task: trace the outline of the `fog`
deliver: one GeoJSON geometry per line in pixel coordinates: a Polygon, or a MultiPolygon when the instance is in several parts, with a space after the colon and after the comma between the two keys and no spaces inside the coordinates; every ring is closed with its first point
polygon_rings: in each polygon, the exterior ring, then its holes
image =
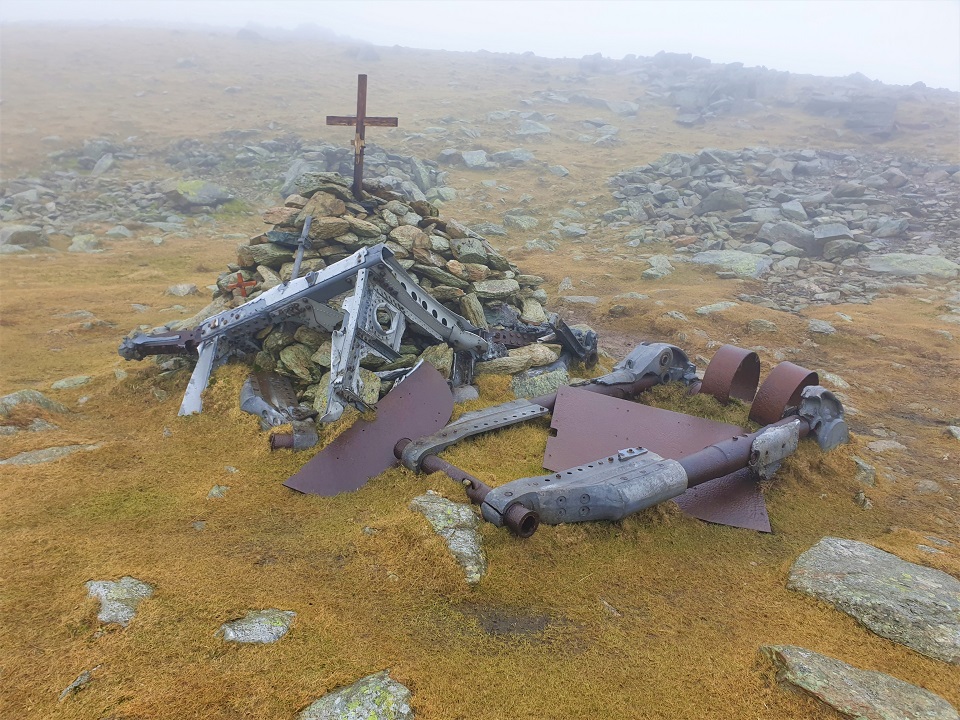
{"type": "Polygon", "coordinates": [[[960,0],[870,0],[775,0],[586,2],[576,0],[527,2],[517,0],[386,2],[378,0],[327,1],[265,0],[6,0],[0,6],[0,20],[3,24],[26,21],[155,24],[192,24],[229,28],[256,26],[292,29],[311,23],[342,35],[384,45],[465,51],[532,52],[545,57],[577,57],[598,52],[616,59],[628,54],[652,55],[659,51],[688,52],[719,62],[740,62],[799,73],[841,77],[856,72],[887,83],[906,85],[921,81],[930,86],[960,90],[960,0]]]}

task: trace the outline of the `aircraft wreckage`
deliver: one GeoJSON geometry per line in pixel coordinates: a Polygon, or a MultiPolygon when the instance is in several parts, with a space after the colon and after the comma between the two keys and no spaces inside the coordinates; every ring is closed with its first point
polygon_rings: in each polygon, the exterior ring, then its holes
{"type": "Polygon", "coordinates": [[[300,492],[327,496],[353,490],[397,463],[417,472],[443,472],[463,486],[486,520],[527,538],[542,524],[618,519],[673,498],[687,514],[707,521],[769,532],[770,526],[758,481],[771,478],[779,466],[809,436],[826,452],[849,439],[843,408],[836,396],[819,385],[818,374],[786,361],[775,366],[761,385],[758,355],[727,344],[719,349],[699,379],[695,366],[682,349],[665,343],[641,343],[607,374],[545,396],[493,406],[449,422],[453,412],[452,386],[470,384],[476,365],[504,355],[508,348],[549,341],[560,344],[569,359],[591,366],[597,362],[597,335],[572,329],[555,314],[540,326],[522,324],[484,331],[433,298],[399,263],[385,244],[363,248],[328,267],[298,276],[310,226],[309,217],[298,242],[292,277],[243,304],[210,317],[190,331],[139,333],[123,341],[118,353],[130,361],[152,355],[182,354],[198,359],[178,413],[186,415],[202,411],[201,395],[214,368],[232,357],[255,354],[257,334],[281,322],[332,333],[331,367],[324,410],[300,404],[288,379],[270,371],[254,372],[241,389],[241,407],[259,417],[264,429],[290,424],[293,432],[272,435],[272,448],[307,449],[317,442],[316,423],[338,420],[347,406],[369,411],[372,403],[364,400],[359,374],[361,357],[372,354],[390,362],[398,359],[403,334],[408,330],[452,346],[455,359],[449,381],[428,363],[376,373],[394,387],[377,403],[375,420],[359,419],[283,484],[300,492]],[[543,465],[551,473],[516,480],[494,488],[438,456],[457,441],[549,415],[556,435],[549,438],[543,465]],[[664,383],[682,383],[691,394],[706,393],[725,403],[732,398],[751,404],[749,419],[762,427],[753,431],[633,402],[648,389],[664,383]]]}

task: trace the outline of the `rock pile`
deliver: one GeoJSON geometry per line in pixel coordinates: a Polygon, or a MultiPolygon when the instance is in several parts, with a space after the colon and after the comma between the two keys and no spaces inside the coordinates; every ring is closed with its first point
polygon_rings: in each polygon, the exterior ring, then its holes
{"type": "MultiPolygon", "coordinates": [[[[292,184],[302,173],[330,171],[352,175],[353,149],[289,135],[256,141],[261,131],[226,131],[219,139],[204,141],[193,138],[181,139],[155,151],[126,142],[94,137],[78,147],[50,153],[52,168],[38,177],[7,178],[0,186],[0,253],[38,251],[54,252],[48,240],[52,234],[81,239],[72,252],[100,252],[103,239],[132,237],[134,230],[161,235],[186,231],[189,225],[211,223],[216,212],[237,213],[275,201],[278,191],[284,196],[292,193],[292,184]],[[150,166],[159,179],[175,171],[181,178],[149,180],[125,178],[125,165],[150,166]],[[92,238],[87,234],[102,224],[117,225],[102,237],[92,238]]],[[[365,153],[365,173],[408,199],[439,203],[456,198],[455,189],[445,186],[446,175],[435,162],[393,153],[370,143],[365,153]]]]}
{"type": "MultiPolygon", "coordinates": [[[[262,218],[273,227],[237,248],[237,261],[218,277],[213,302],[202,314],[207,316],[248,301],[291,277],[296,244],[307,216],[313,217],[309,233],[313,248],[305,253],[300,274],[324,268],[364,247],[385,243],[401,264],[432,296],[479,328],[512,327],[518,322],[537,325],[548,320],[542,306],[548,301],[541,277],[522,273],[483,238],[454,220],[440,218],[437,208],[425,200],[406,202],[379,181],[364,181],[370,193],[362,206],[351,196],[347,180],[337,173],[311,172],[299,176],[293,183],[296,193],[287,197],[284,205],[266,209],[262,218]]],[[[291,378],[307,402],[324,403],[331,361],[331,335],[284,322],[257,336],[262,348],[255,358],[256,368],[274,370],[291,378]]],[[[367,400],[373,402],[390,387],[375,374],[412,366],[420,359],[427,360],[449,378],[454,350],[446,344],[435,345],[412,332],[405,335],[399,360],[391,363],[371,354],[360,362],[367,400]]],[[[477,372],[517,372],[556,361],[559,355],[545,346],[535,346],[536,353],[522,347],[510,356],[479,365],[477,372]]]]}
{"type": "Polygon", "coordinates": [[[738,151],[705,149],[695,154],[669,153],[653,163],[627,170],[611,178],[614,197],[621,204],[601,217],[608,228],[640,227],[626,232],[627,246],[666,241],[674,244],[677,254],[669,259],[715,265],[731,276],[766,278],[767,289],[762,298],[743,295],[742,299],[786,310],[801,310],[810,303],[869,302],[887,284],[877,276],[956,278],[960,259],[960,166],[923,162],[886,156],[856,157],[841,152],[750,148],[738,151]]]}

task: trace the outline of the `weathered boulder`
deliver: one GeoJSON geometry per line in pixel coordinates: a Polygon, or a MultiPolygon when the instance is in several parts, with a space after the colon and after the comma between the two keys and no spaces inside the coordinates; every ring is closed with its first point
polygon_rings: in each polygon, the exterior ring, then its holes
{"type": "Polygon", "coordinates": [[[725,212],[729,210],[743,210],[747,205],[747,199],[744,194],[727,188],[724,188],[719,190],[715,190],[694,206],[693,212],[699,215],[705,215],[711,212],[725,212]]]}
{"type": "Polygon", "coordinates": [[[881,255],[872,255],[867,258],[867,266],[870,271],[902,277],[929,276],[946,279],[956,278],[960,269],[960,265],[945,258],[936,256],[906,253],[890,253],[881,255]]]}
{"type": "Polygon", "coordinates": [[[710,250],[695,254],[692,258],[693,263],[714,265],[724,270],[732,272],[739,276],[744,277],[758,278],[764,275],[772,265],[772,259],[768,257],[734,250],[710,250]]]}
{"type": "Polygon", "coordinates": [[[52,447],[33,451],[26,451],[0,461],[0,465],[29,465],[38,464],[55,461],[77,452],[87,451],[91,451],[99,448],[99,445],[71,445],[65,446],[52,447]]]}
{"type": "Polygon", "coordinates": [[[41,227],[29,225],[8,225],[0,228],[0,246],[7,245],[16,245],[26,247],[45,245],[49,244],[47,239],[41,227]]]}
{"type": "Polygon", "coordinates": [[[179,209],[187,211],[202,207],[210,207],[220,205],[233,199],[232,195],[224,189],[212,183],[200,180],[184,181],[169,180],[161,184],[159,190],[166,195],[168,200],[179,209]]]}
{"type": "Polygon", "coordinates": [[[245,617],[224,623],[215,634],[230,642],[254,644],[269,644],[277,641],[287,634],[291,624],[296,615],[294,611],[285,611],[272,608],[258,611],[249,611],[245,617]]]}
{"type": "Polygon", "coordinates": [[[454,502],[435,493],[429,492],[427,494],[415,497],[410,505],[410,509],[424,515],[430,523],[434,530],[446,543],[449,550],[463,570],[467,584],[478,584],[487,570],[487,563],[478,529],[480,523],[476,515],[469,505],[454,502]]]}
{"type": "Polygon", "coordinates": [[[960,716],[946,700],[926,690],[883,673],[858,669],[841,661],[795,646],[762,646],[759,651],[775,668],[777,681],[811,696],[845,716],[862,720],[958,720],[960,716]]]}
{"type": "Polygon", "coordinates": [[[48,398],[38,391],[29,389],[25,389],[0,397],[0,416],[5,416],[9,414],[11,409],[20,405],[25,404],[34,405],[40,408],[51,412],[62,413],[68,413],[69,411],[65,406],[58,402],[48,398]]]}
{"type": "Polygon", "coordinates": [[[790,570],[788,587],[825,601],[853,617],[870,630],[928,656],[954,664],[960,664],[960,581],[941,571],[908,562],[865,543],[827,536],[799,557],[790,570]]]}
{"type": "Polygon", "coordinates": [[[98,614],[98,620],[103,623],[120,625],[126,628],[134,617],[138,606],[141,602],[154,594],[154,588],[149,584],[130,576],[124,576],[118,581],[87,581],[86,586],[90,598],[98,599],[101,603],[101,608],[98,614]]]}
{"type": "Polygon", "coordinates": [[[313,702],[298,715],[298,720],[414,720],[414,714],[410,706],[411,693],[408,688],[390,678],[388,670],[365,677],[349,686],[338,689],[313,702]]]}

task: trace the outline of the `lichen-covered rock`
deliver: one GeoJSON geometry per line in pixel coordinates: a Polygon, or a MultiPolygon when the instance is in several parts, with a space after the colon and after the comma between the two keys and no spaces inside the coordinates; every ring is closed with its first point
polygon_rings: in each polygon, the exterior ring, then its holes
{"type": "Polygon", "coordinates": [[[454,357],[454,352],[453,348],[445,343],[442,343],[426,348],[418,358],[434,366],[441,374],[445,378],[449,379],[451,373],[454,357]]]}
{"type": "Polygon", "coordinates": [[[516,397],[527,399],[551,394],[557,391],[559,387],[569,385],[570,379],[567,369],[560,368],[535,375],[530,375],[523,373],[514,376],[511,380],[511,389],[516,397]]]}
{"type": "Polygon", "coordinates": [[[905,253],[890,253],[881,255],[873,255],[867,258],[867,267],[874,272],[906,277],[910,277],[926,275],[941,278],[948,279],[957,277],[960,266],[946,258],[937,256],[905,253]]]}
{"type": "Polygon", "coordinates": [[[489,300],[504,300],[519,292],[520,287],[516,280],[510,279],[504,279],[502,280],[487,280],[474,283],[474,290],[478,298],[489,300]]]}
{"type": "Polygon", "coordinates": [[[141,602],[154,594],[154,588],[149,584],[130,576],[124,576],[118,581],[87,581],[86,586],[90,598],[98,599],[101,603],[101,609],[97,617],[100,622],[110,624],[118,624],[126,628],[134,617],[138,606],[141,602]]]}
{"type": "Polygon", "coordinates": [[[520,318],[522,322],[535,325],[538,325],[547,321],[547,316],[543,309],[542,305],[535,298],[522,298],[522,309],[520,318]]]}
{"type": "Polygon", "coordinates": [[[827,536],[799,557],[790,570],[788,587],[825,601],[853,617],[871,631],[933,658],[960,665],[960,581],[941,571],[908,562],[865,543],[827,536]]]}
{"type": "Polygon", "coordinates": [[[464,264],[471,263],[486,265],[488,264],[488,254],[481,241],[474,237],[455,238],[451,242],[451,248],[455,259],[464,264]]]}
{"type": "Polygon", "coordinates": [[[711,250],[695,254],[692,259],[693,263],[714,265],[742,277],[759,278],[767,272],[772,264],[772,259],[766,256],[756,255],[735,250],[711,250]]]}
{"type": "Polygon", "coordinates": [[[277,369],[283,374],[292,375],[307,383],[316,382],[319,378],[319,368],[310,360],[315,351],[308,346],[301,343],[294,343],[282,349],[279,354],[280,363],[277,369]]]}
{"type": "Polygon", "coordinates": [[[350,224],[345,220],[338,217],[318,217],[312,219],[309,234],[310,240],[319,241],[329,240],[350,231],[350,224]]]}
{"type": "Polygon", "coordinates": [[[421,247],[429,247],[429,240],[424,232],[415,226],[403,225],[392,230],[389,234],[389,238],[408,251],[411,251],[415,245],[421,247]]]}
{"type": "Polygon", "coordinates": [[[77,678],[66,687],[60,694],[58,698],[58,702],[62,702],[69,697],[78,693],[89,685],[93,681],[92,673],[97,670],[100,666],[98,666],[89,670],[85,670],[79,674],[77,678]]]}
{"type": "Polygon", "coordinates": [[[293,260],[295,249],[271,243],[262,243],[255,245],[242,245],[237,248],[237,260],[240,267],[253,268],[262,265],[275,270],[279,269],[283,264],[293,260]]]}
{"type": "Polygon", "coordinates": [[[336,217],[342,215],[346,212],[346,207],[343,201],[334,195],[326,192],[316,192],[306,203],[296,219],[296,224],[302,225],[308,215],[316,220],[320,217],[336,217]]]}
{"type": "Polygon", "coordinates": [[[532,344],[509,350],[510,357],[515,358],[529,359],[531,367],[538,367],[552,364],[558,359],[558,354],[549,347],[543,344],[533,343],[532,344]]]}
{"type": "Polygon", "coordinates": [[[51,412],[62,413],[68,413],[69,411],[65,406],[58,402],[48,398],[38,391],[30,389],[25,389],[0,397],[0,416],[7,416],[13,408],[23,404],[35,405],[40,408],[51,412]]]}
{"type": "Polygon", "coordinates": [[[99,448],[99,445],[72,445],[68,446],[63,446],[53,447],[32,451],[23,452],[6,459],[0,461],[0,465],[28,465],[39,464],[52,461],[57,460],[77,452],[94,450],[99,448]]]}
{"type": "Polygon", "coordinates": [[[843,715],[860,720],[958,720],[960,716],[946,700],[926,690],[881,672],[861,670],[838,660],[796,646],[762,646],[759,652],[775,666],[777,682],[786,684],[821,701],[843,715]]]}
{"type": "Polygon", "coordinates": [[[411,693],[408,688],[390,678],[388,670],[362,678],[352,685],[338,689],[313,702],[298,715],[298,720],[414,720],[414,714],[410,706],[411,693]]]}
{"type": "Polygon", "coordinates": [[[487,563],[480,536],[478,532],[479,520],[469,505],[456,503],[435,493],[429,492],[427,494],[415,497],[409,506],[411,510],[422,513],[430,523],[436,533],[444,539],[452,555],[463,569],[467,583],[478,584],[487,570],[487,563]]]}
{"type": "Polygon", "coordinates": [[[220,205],[233,199],[232,195],[222,188],[212,183],[200,180],[182,181],[171,180],[161,184],[159,190],[165,194],[170,202],[177,208],[188,211],[198,207],[208,207],[220,205]]]}
{"type": "Polygon", "coordinates": [[[225,623],[220,628],[214,635],[220,636],[226,641],[231,642],[253,644],[269,644],[277,641],[287,634],[293,619],[297,616],[295,612],[275,609],[274,608],[256,611],[251,611],[243,618],[225,623]]]}
{"type": "Polygon", "coordinates": [[[460,300],[460,313],[472,324],[481,329],[487,329],[489,326],[483,311],[483,307],[475,293],[466,293],[460,300]]]}
{"type": "Polygon", "coordinates": [[[57,390],[70,389],[84,385],[90,382],[91,376],[79,375],[69,377],[56,381],[51,385],[51,389],[57,390]]]}

